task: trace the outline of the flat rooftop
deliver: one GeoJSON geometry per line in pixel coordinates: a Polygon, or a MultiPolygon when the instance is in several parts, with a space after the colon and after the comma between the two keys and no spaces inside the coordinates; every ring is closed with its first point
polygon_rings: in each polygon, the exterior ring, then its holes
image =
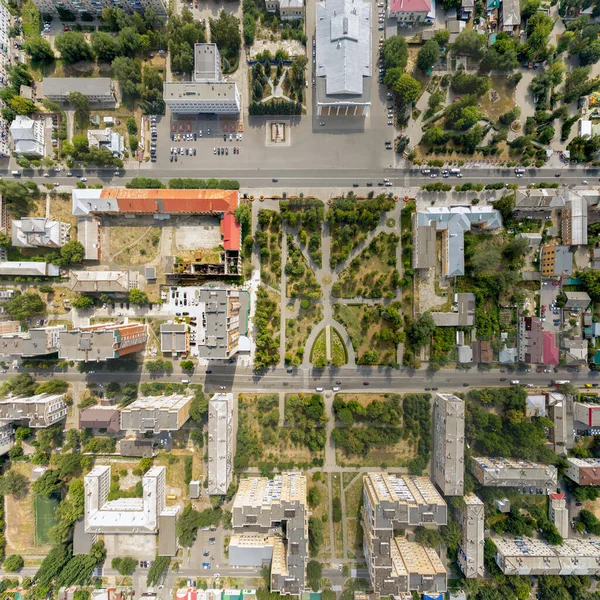
{"type": "Polygon", "coordinates": [[[235,83],[222,81],[220,82],[164,82],[163,87],[163,98],[166,100],[230,100],[235,101],[237,96],[237,88],[235,83]]]}
{"type": "Polygon", "coordinates": [[[198,43],[194,45],[194,81],[199,82],[206,80],[217,81],[220,75],[220,70],[217,65],[220,60],[220,56],[216,44],[208,43],[198,43]]]}

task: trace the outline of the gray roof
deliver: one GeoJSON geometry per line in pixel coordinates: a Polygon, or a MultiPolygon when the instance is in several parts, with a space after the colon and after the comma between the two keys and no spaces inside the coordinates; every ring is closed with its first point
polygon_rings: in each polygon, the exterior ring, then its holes
{"type": "Polygon", "coordinates": [[[500,350],[499,355],[499,362],[505,364],[512,364],[516,362],[517,348],[509,348],[505,347],[504,349],[500,350]]]}
{"type": "Polygon", "coordinates": [[[176,532],[176,524],[178,509],[178,507],[165,507],[159,516],[158,554],[158,556],[167,556],[171,557],[176,555],[178,547],[176,532]]]}
{"type": "Polygon", "coordinates": [[[573,257],[567,246],[558,245],[555,247],[554,262],[554,271],[555,275],[572,275],[573,257]]]}
{"type": "Polygon", "coordinates": [[[457,296],[457,301],[451,312],[431,312],[431,315],[437,327],[447,327],[470,326],[474,326],[474,318],[476,302],[476,298],[474,293],[459,293],[457,296]]]}
{"type": "Polygon", "coordinates": [[[73,555],[87,554],[86,555],[90,553],[91,549],[97,538],[97,534],[93,533],[86,533],[84,519],[82,518],[75,523],[73,538],[73,555]]]}
{"type": "Polygon", "coordinates": [[[141,439],[130,439],[127,438],[119,440],[119,444],[118,449],[121,456],[130,457],[138,457],[149,458],[154,456],[157,443],[151,440],[141,439]]]}
{"type": "Polygon", "coordinates": [[[515,191],[515,210],[520,210],[533,209],[550,211],[554,208],[560,208],[565,206],[565,199],[562,189],[546,188],[540,189],[519,189],[515,191]]]}
{"type": "Polygon", "coordinates": [[[187,339],[187,326],[184,324],[163,324],[160,326],[161,346],[161,351],[169,353],[174,352],[181,353],[186,352],[188,348],[187,339]]]}
{"type": "Polygon", "coordinates": [[[78,189],[74,188],[72,191],[72,214],[75,216],[85,216],[95,212],[119,212],[118,202],[113,198],[101,198],[102,189],[78,189]]]}
{"type": "Polygon", "coordinates": [[[113,94],[112,80],[109,78],[96,77],[82,78],[69,77],[65,78],[47,78],[43,79],[43,96],[50,96],[65,95],[71,92],[79,92],[86,96],[109,95],[113,94]]]}
{"type": "Polygon", "coordinates": [[[326,78],[326,94],[362,95],[364,86],[363,77],[371,77],[371,4],[362,0],[326,0],[317,4],[316,21],[316,76],[326,78]]]}
{"type": "Polygon", "coordinates": [[[474,226],[489,230],[496,229],[502,227],[502,220],[499,211],[487,206],[475,206],[469,207],[460,206],[456,207],[428,207],[421,211],[417,212],[416,224],[420,232],[423,228],[435,223],[437,231],[447,232],[447,276],[453,276],[464,275],[465,271],[464,262],[464,232],[469,230],[474,226]]]}
{"type": "Polygon", "coordinates": [[[43,276],[56,277],[60,275],[60,267],[51,263],[30,261],[26,262],[10,261],[0,262],[0,275],[13,276],[43,276]]]}
{"type": "Polygon", "coordinates": [[[211,43],[198,43],[194,45],[194,79],[196,82],[205,81],[218,81],[220,77],[220,55],[216,45],[211,43]]]}
{"type": "Polygon", "coordinates": [[[86,409],[81,409],[79,413],[79,427],[82,429],[88,428],[97,429],[101,428],[111,432],[118,432],[120,429],[120,413],[119,408],[98,406],[86,409]]]}
{"type": "Polygon", "coordinates": [[[232,450],[231,446],[232,428],[232,406],[233,398],[232,394],[224,394],[220,393],[213,396],[209,401],[208,418],[208,495],[226,495],[231,479],[232,463],[232,450]]]}
{"type": "Polygon", "coordinates": [[[520,13],[520,0],[502,0],[502,18],[504,26],[516,26],[520,25],[521,20],[520,13]]]}

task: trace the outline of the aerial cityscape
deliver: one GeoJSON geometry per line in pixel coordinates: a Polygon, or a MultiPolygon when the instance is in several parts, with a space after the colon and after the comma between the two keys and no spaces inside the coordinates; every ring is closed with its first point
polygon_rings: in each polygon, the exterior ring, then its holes
{"type": "Polygon", "coordinates": [[[0,0],[0,587],[5,599],[20,600],[569,600],[600,599],[600,3],[586,0],[0,0]]]}

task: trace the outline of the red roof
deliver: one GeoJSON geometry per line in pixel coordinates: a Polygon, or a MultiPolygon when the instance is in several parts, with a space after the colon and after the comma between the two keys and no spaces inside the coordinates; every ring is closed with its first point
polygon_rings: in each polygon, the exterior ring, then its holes
{"type": "Polygon", "coordinates": [[[549,332],[544,332],[544,339],[543,343],[544,351],[544,364],[549,365],[559,365],[559,350],[556,344],[555,335],[549,332]]]}
{"type": "Polygon", "coordinates": [[[223,238],[223,246],[225,250],[233,250],[240,251],[241,235],[241,228],[234,215],[233,212],[229,211],[225,215],[221,222],[221,234],[223,238]]]}
{"type": "Polygon", "coordinates": [[[415,12],[430,12],[431,8],[431,4],[430,0],[392,0],[390,4],[390,13],[404,12],[408,13],[415,12]]]}
{"type": "Polygon", "coordinates": [[[551,493],[550,496],[552,500],[560,500],[565,499],[565,494],[561,493],[551,493]]]}

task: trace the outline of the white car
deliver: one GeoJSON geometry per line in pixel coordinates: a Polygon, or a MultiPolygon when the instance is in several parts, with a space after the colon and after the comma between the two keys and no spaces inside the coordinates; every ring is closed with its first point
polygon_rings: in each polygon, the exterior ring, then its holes
{"type": "Polygon", "coordinates": [[[55,172],[60,172],[61,170],[61,168],[59,167],[54,167],[53,170],[55,172]]]}
{"type": "Polygon", "coordinates": [[[81,177],[80,180],[82,182],[87,182],[87,178],[85,177],[81,177]]]}

